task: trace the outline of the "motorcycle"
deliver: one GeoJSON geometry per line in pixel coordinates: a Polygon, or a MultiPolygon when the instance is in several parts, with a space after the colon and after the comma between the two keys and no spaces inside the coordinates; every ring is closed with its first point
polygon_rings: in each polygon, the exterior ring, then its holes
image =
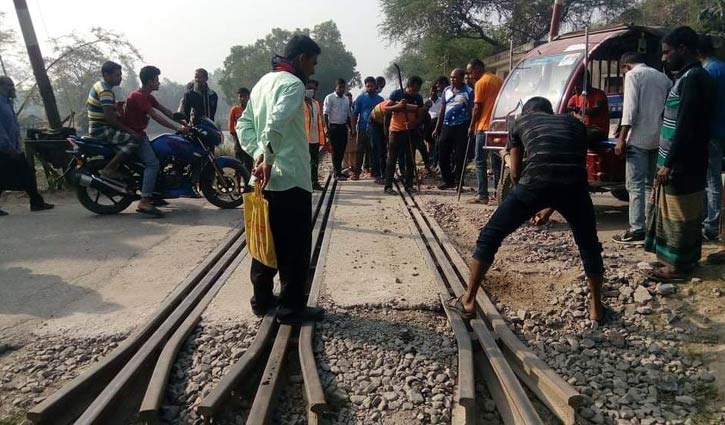
{"type": "MultiPolygon", "coordinates": [[[[226,209],[239,207],[243,202],[242,194],[250,178],[250,173],[238,159],[227,156],[217,156],[214,149],[223,142],[223,134],[209,118],[203,118],[185,135],[168,133],[160,135],[149,142],[161,164],[153,197],[164,199],[184,197],[198,197],[194,188],[197,184],[206,200],[219,208],[226,209]]],[[[67,139],[73,147],[72,153],[75,164],[69,175],[76,187],[76,195],[80,203],[91,212],[102,215],[117,214],[124,210],[134,201],[140,199],[140,195],[144,166],[136,157],[126,162],[118,168],[125,177],[120,181],[102,177],[100,172],[115,155],[113,148],[93,138],[72,136],[67,139]]]]}

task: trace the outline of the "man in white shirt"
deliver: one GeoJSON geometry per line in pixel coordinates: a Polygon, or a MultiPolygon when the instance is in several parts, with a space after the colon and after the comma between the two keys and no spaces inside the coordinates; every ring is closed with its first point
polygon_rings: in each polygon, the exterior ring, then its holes
{"type": "Polygon", "coordinates": [[[646,204],[651,192],[656,170],[662,115],[666,99],[672,84],[671,80],[661,72],[646,65],[643,55],[632,52],[623,54],[620,62],[625,71],[623,112],[619,137],[614,153],[626,156],[626,187],[629,194],[629,229],[624,233],[613,237],[614,242],[624,244],[644,244],[645,230],[646,204]]]}
{"type": "Polygon", "coordinates": [[[344,79],[338,79],[336,84],[335,91],[327,95],[324,100],[323,107],[323,111],[327,133],[332,149],[332,159],[335,178],[339,180],[343,180],[347,179],[342,175],[342,163],[347,144],[348,128],[355,137],[355,131],[352,127],[351,122],[351,103],[349,99],[345,94],[346,90],[346,83],[344,79]]]}
{"type": "Polygon", "coordinates": [[[432,105],[429,110],[430,121],[427,126],[425,133],[425,140],[428,145],[428,149],[430,156],[430,167],[435,168],[438,163],[438,153],[439,147],[437,141],[433,138],[432,134],[437,124],[443,102],[442,95],[443,90],[450,85],[448,77],[444,76],[440,76],[434,83],[431,89],[431,95],[429,99],[432,105]]]}

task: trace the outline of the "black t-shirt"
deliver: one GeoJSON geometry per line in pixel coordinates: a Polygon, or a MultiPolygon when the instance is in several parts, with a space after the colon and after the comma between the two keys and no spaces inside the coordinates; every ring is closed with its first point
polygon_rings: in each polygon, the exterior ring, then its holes
{"type": "Polygon", "coordinates": [[[413,104],[422,107],[424,103],[423,97],[419,94],[413,96],[402,90],[396,88],[390,95],[389,99],[396,102],[400,101],[404,99],[406,100],[408,104],[413,104]]]}
{"type": "Polygon", "coordinates": [[[555,115],[543,113],[531,113],[518,118],[515,122],[510,132],[508,150],[515,147],[523,149],[526,155],[526,159],[519,183],[530,187],[540,187],[554,185],[587,185],[586,156],[587,152],[586,135],[586,128],[581,121],[569,115],[555,115]]]}

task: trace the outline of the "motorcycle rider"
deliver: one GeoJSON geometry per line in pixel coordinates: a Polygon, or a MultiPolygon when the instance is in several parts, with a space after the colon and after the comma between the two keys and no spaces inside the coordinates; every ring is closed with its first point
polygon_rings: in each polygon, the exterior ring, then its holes
{"type": "Polygon", "coordinates": [[[159,81],[160,69],[154,66],[146,66],[140,69],[139,76],[142,86],[129,94],[124,106],[122,121],[126,126],[135,132],[143,136],[139,146],[139,156],[148,157],[149,162],[145,165],[142,186],[142,198],[136,211],[156,217],[164,215],[155,207],[168,204],[161,199],[154,201],[152,194],[154,189],[159,168],[159,164],[145,131],[151,117],[162,126],[184,134],[188,133],[188,127],[173,121],[173,113],[157,101],[151,93],[158,90],[160,85],[159,81]],[[149,159],[154,156],[154,162],[149,159]]]}
{"type": "Polygon", "coordinates": [[[112,61],[107,61],[101,66],[102,80],[95,83],[89,92],[86,105],[89,122],[89,133],[91,137],[95,138],[102,144],[110,145],[116,148],[117,153],[100,172],[101,176],[113,180],[121,180],[126,176],[118,171],[118,167],[132,154],[137,154],[145,167],[144,175],[146,180],[152,182],[151,189],[147,192],[148,196],[141,199],[138,206],[137,211],[142,212],[152,211],[149,213],[158,217],[160,212],[153,206],[150,196],[159,166],[158,161],[152,149],[143,147],[144,135],[128,126],[121,121],[117,108],[114,94],[112,88],[120,85],[122,78],[122,66],[112,61]]]}
{"type": "Polygon", "coordinates": [[[218,97],[217,93],[208,87],[208,72],[202,68],[195,70],[193,84],[189,90],[185,93],[179,110],[186,116],[187,121],[196,125],[199,119],[206,117],[214,121],[217,108],[218,97]]]}

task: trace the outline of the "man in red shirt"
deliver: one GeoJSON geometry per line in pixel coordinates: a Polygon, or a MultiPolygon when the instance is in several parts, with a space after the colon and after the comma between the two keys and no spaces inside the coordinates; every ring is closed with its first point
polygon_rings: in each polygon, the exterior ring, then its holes
{"type": "Polygon", "coordinates": [[[587,72],[587,85],[586,108],[584,108],[583,82],[579,80],[574,89],[575,93],[570,99],[567,105],[567,111],[571,113],[577,118],[583,121],[587,129],[588,138],[588,143],[597,142],[608,139],[609,135],[609,112],[607,96],[605,92],[591,86],[591,75],[587,72]]]}
{"type": "Polygon", "coordinates": [[[250,90],[245,87],[243,87],[237,90],[238,99],[238,103],[233,106],[230,111],[228,123],[229,131],[234,143],[234,147],[235,155],[245,166],[249,170],[253,169],[254,161],[241,147],[238,136],[236,132],[237,121],[241,117],[245,110],[250,96],[250,90]]]}
{"type": "Polygon", "coordinates": [[[184,133],[188,131],[186,127],[173,121],[172,112],[159,103],[153,96],[152,92],[158,90],[160,85],[159,80],[160,70],[153,66],[145,66],[140,71],[139,75],[142,87],[130,93],[125,103],[122,118],[123,124],[144,137],[137,154],[145,164],[142,186],[142,196],[136,211],[156,217],[162,217],[163,213],[156,208],[152,197],[160,165],[150,144],[145,131],[148,125],[150,117],[160,124],[170,129],[184,133]]]}

